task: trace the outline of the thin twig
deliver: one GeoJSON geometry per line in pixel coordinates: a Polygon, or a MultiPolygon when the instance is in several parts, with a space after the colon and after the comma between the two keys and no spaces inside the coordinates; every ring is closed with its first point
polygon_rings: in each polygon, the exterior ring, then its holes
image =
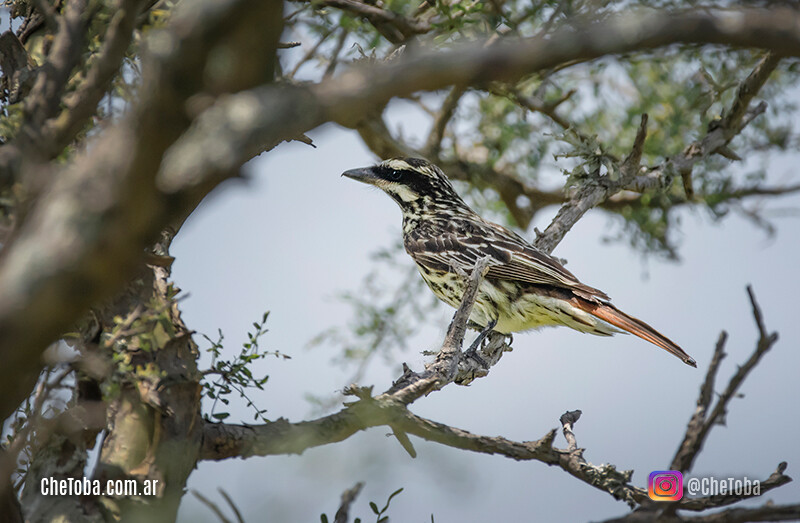
{"type": "Polygon", "coordinates": [[[639,169],[643,152],[644,143],[647,135],[647,128],[648,116],[645,112],[641,117],[640,125],[638,129],[630,152],[621,165],[622,176],[625,178],[630,178],[636,175],[639,169]]]}
{"type": "Polygon", "coordinates": [[[671,470],[678,470],[682,472],[687,472],[696,456],[701,451],[703,440],[701,434],[714,391],[714,383],[722,360],[726,355],[724,348],[727,338],[727,333],[722,331],[717,342],[712,360],[707,371],[704,382],[701,386],[696,408],[689,422],[682,442],[679,446],[672,461],[671,470]]]}
{"type": "Polygon", "coordinates": [[[466,330],[467,323],[477,296],[478,291],[488,268],[491,257],[486,256],[476,263],[470,276],[459,307],[455,313],[447,332],[442,348],[445,350],[453,351],[460,350],[466,330]]]}
{"type": "Polygon", "coordinates": [[[334,32],[334,28],[332,28],[325,31],[316,42],[303,56],[295,65],[291,71],[286,77],[290,79],[294,78],[301,67],[312,58],[314,57],[321,46],[334,32]]]}
{"type": "Polygon", "coordinates": [[[751,304],[753,314],[759,333],[761,341],[769,337],[763,320],[763,316],[759,306],[757,302],[751,285],[747,285],[746,288],[751,304]]]}
{"type": "Polygon", "coordinates": [[[739,86],[735,99],[730,109],[724,118],[723,128],[727,129],[731,136],[737,134],[746,123],[745,119],[749,105],[752,100],[766,82],[771,74],[777,67],[781,58],[774,53],[768,52],[758,63],[754,69],[748,76],[739,86]]]}
{"type": "Polygon", "coordinates": [[[245,523],[244,519],[240,511],[229,495],[225,490],[218,486],[218,491],[223,497],[226,501],[231,509],[233,510],[236,517],[238,523],[245,523]]]}
{"type": "Polygon", "coordinates": [[[366,19],[389,41],[396,44],[400,43],[417,34],[423,34],[431,30],[431,25],[414,18],[408,18],[398,13],[372,5],[354,0],[321,0],[319,4],[335,7],[366,19]]]}
{"type": "Polygon", "coordinates": [[[577,450],[578,448],[576,439],[572,429],[573,425],[578,421],[582,413],[582,410],[566,411],[560,418],[561,423],[564,436],[568,443],[568,447],[567,450],[571,452],[577,450]]]}
{"type": "Polygon", "coordinates": [[[336,513],[334,519],[334,523],[348,523],[349,511],[350,507],[364,486],[364,482],[359,482],[350,489],[344,491],[341,496],[341,502],[339,508],[336,513]]]}
{"type": "MultiPolygon", "coordinates": [[[[738,367],[737,371],[731,378],[725,390],[720,394],[712,411],[703,421],[702,425],[691,427],[691,421],[685,440],[672,462],[676,470],[689,471],[703,444],[714,425],[723,423],[729,402],[736,394],[743,381],[757,364],[761,358],[774,344],[778,338],[777,331],[767,335],[760,309],[755,299],[752,289],[748,285],[748,293],[753,309],[753,313],[759,332],[759,338],[755,350],[744,364],[738,367]],[[690,438],[689,430],[693,433],[690,438]]],[[[723,351],[718,342],[718,348],[715,353],[723,351]]],[[[724,345],[724,340],[721,336],[721,341],[724,345]]]]}
{"type": "Polygon", "coordinates": [[[466,90],[463,86],[454,86],[447,95],[435,117],[433,123],[432,128],[426,140],[423,150],[427,157],[434,157],[438,156],[441,148],[441,144],[447,125],[453,116],[460,100],[466,90]]]}
{"type": "Polygon", "coordinates": [[[194,496],[202,503],[208,507],[223,523],[234,523],[226,517],[218,506],[213,502],[198,491],[194,489],[190,490],[194,496]]]}
{"type": "Polygon", "coordinates": [[[327,79],[332,76],[338,63],[339,57],[343,48],[349,33],[348,31],[343,29],[340,33],[331,55],[330,61],[323,74],[323,79],[327,79]]]}
{"type": "MultiPolygon", "coordinates": [[[[574,126],[564,118],[557,114],[556,109],[563,103],[570,99],[577,91],[573,89],[568,91],[556,100],[549,103],[543,103],[531,97],[526,96],[517,90],[512,89],[509,93],[515,102],[521,106],[533,112],[537,112],[546,116],[555,123],[564,129],[572,128],[574,130],[574,126]]],[[[497,92],[498,95],[502,95],[502,92],[497,92]]],[[[583,136],[582,135],[576,131],[579,136],[583,136]]]]}

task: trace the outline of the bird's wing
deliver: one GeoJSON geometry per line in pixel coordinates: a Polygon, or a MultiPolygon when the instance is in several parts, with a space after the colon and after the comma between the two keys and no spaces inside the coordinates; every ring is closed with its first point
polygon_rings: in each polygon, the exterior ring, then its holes
{"type": "Polygon", "coordinates": [[[411,240],[406,242],[405,246],[407,251],[418,264],[434,270],[469,274],[477,262],[486,256],[490,257],[488,277],[570,289],[586,299],[610,299],[602,291],[581,283],[576,277],[552,257],[539,251],[519,236],[499,226],[494,226],[491,235],[479,235],[450,233],[442,234],[434,238],[411,240]]]}
{"type": "Polygon", "coordinates": [[[418,264],[432,270],[464,274],[469,274],[479,260],[487,256],[491,258],[489,264],[491,266],[504,264],[511,260],[510,253],[503,250],[494,249],[490,244],[475,236],[445,233],[432,238],[418,239],[405,239],[405,249],[418,264]]]}
{"type": "Polygon", "coordinates": [[[538,251],[529,248],[521,251],[513,252],[510,262],[502,265],[490,266],[487,276],[502,279],[513,280],[535,284],[548,285],[569,289],[588,299],[597,298],[604,300],[610,300],[604,292],[584,284],[551,257],[538,251]]]}

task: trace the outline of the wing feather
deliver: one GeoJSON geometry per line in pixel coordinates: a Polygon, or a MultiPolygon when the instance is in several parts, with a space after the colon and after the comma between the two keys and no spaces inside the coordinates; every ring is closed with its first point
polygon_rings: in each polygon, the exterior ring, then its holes
{"type": "Polygon", "coordinates": [[[406,250],[418,264],[433,270],[461,273],[469,273],[478,261],[486,256],[491,257],[487,277],[517,281],[540,285],[548,285],[569,289],[587,299],[609,300],[608,296],[601,291],[581,283],[576,277],[552,257],[539,251],[519,236],[498,225],[486,223],[492,230],[480,235],[470,234],[446,233],[429,239],[416,239],[408,238],[405,243],[406,250]]]}

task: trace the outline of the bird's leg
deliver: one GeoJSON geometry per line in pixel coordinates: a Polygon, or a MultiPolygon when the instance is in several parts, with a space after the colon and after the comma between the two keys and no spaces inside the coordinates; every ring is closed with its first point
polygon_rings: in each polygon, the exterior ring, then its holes
{"type": "Polygon", "coordinates": [[[483,342],[492,330],[497,324],[497,320],[495,319],[488,323],[486,327],[480,332],[469,348],[466,352],[466,355],[479,361],[480,365],[486,366],[485,362],[478,356],[477,351],[481,346],[483,342]]]}

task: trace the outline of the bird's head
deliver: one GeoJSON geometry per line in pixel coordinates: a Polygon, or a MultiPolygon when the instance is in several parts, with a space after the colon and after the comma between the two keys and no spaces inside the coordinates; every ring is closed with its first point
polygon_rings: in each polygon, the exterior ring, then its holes
{"type": "Polygon", "coordinates": [[[418,212],[428,210],[435,206],[444,205],[465,205],[453,188],[449,180],[439,168],[426,160],[417,158],[393,158],[371,167],[348,170],[342,175],[358,181],[376,186],[381,189],[394,199],[404,211],[418,212]]]}

